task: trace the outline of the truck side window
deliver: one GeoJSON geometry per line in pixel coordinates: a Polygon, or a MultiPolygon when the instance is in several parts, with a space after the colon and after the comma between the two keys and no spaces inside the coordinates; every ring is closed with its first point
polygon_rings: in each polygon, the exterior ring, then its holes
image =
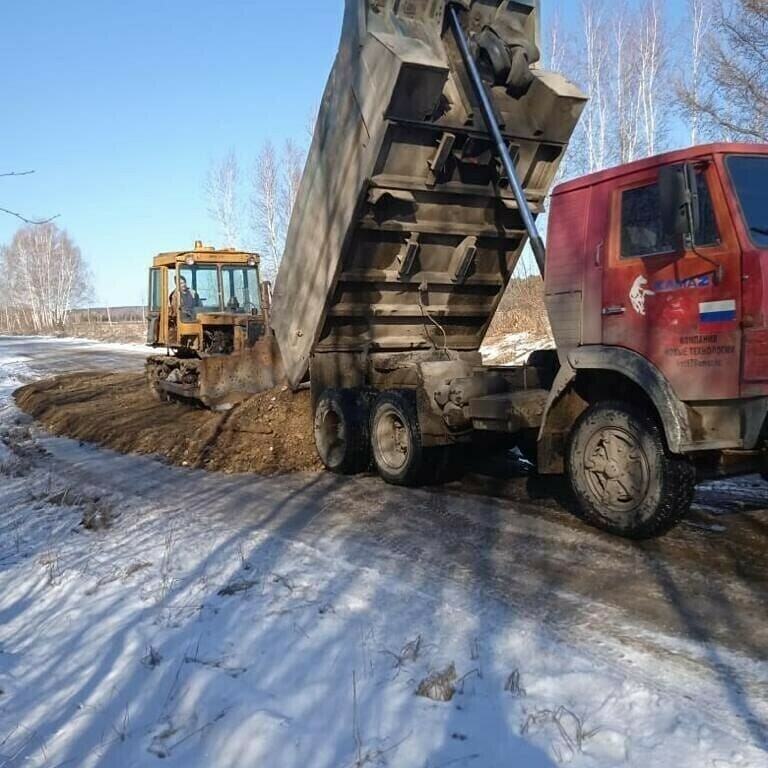
{"type": "MultiPolygon", "coordinates": [[[[622,195],[621,258],[636,258],[675,252],[677,247],[675,242],[665,239],[661,220],[658,184],[655,183],[634,189],[624,191],[622,195]]],[[[703,173],[699,172],[697,176],[701,215],[699,227],[695,234],[695,246],[702,247],[716,245],[720,242],[713,206],[707,183],[703,173]]]]}

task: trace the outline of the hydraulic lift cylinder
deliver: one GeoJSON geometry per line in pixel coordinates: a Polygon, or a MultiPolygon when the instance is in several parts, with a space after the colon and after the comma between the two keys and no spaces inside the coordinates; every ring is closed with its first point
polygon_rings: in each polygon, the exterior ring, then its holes
{"type": "Polygon", "coordinates": [[[476,96],[479,102],[484,119],[495,144],[520,213],[523,224],[528,234],[532,250],[542,277],[544,276],[546,257],[545,247],[532,214],[508,147],[502,135],[497,116],[476,63],[471,53],[468,40],[459,19],[458,9],[455,4],[449,4],[447,8],[448,19],[467,70],[476,96]]]}

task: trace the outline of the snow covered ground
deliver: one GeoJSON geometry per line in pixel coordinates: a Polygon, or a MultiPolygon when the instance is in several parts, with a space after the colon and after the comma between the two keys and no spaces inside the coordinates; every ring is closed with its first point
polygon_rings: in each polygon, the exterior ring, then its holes
{"type": "MultiPolygon", "coordinates": [[[[684,768],[767,765],[768,665],[738,652],[635,625],[627,615],[616,616],[600,602],[579,604],[570,623],[541,619],[568,595],[550,583],[530,585],[538,600],[518,603],[498,599],[498,582],[537,577],[523,559],[502,566],[465,535],[453,544],[450,519],[480,508],[489,516],[499,509],[480,498],[446,500],[429,492],[386,488],[373,478],[345,481],[322,474],[275,479],[218,476],[172,468],[157,460],[120,456],[42,434],[14,408],[9,395],[16,385],[79,356],[76,344],[53,345],[46,351],[0,341],[0,768],[56,766],[318,766],[400,766],[410,768],[521,766],[525,768],[646,766],[684,768]],[[369,532],[418,520],[423,507],[431,508],[449,546],[430,531],[396,540],[369,532]],[[471,578],[435,562],[435,556],[472,564],[471,578]]],[[[579,550],[579,530],[557,539],[560,522],[545,520],[534,524],[555,555],[579,550]]]]}
{"type": "Polygon", "coordinates": [[[553,338],[541,338],[527,332],[520,332],[487,339],[481,350],[485,364],[492,365],[521,365],[525,363],[532,352],[539,349],[554,349],[555,345],[553,338]]]}

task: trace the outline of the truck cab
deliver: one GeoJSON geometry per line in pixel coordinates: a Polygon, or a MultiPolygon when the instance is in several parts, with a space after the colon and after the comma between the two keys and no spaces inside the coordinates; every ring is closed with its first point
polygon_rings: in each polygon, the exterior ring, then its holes
{"type": "Polygon", "coordinates": [[[650,158],[564,183],[553,191],[550,215],[545,293],[561,369],[555,385],[538,458],[546,472],[563,470],[565,431],[552,427],[558,409],[560,423],[570,423],[594,401],[606,397],[620,399],[653,415],[670,453],[687,457],[695,464],[699,475],[764,471],[768,385],[768,145],[712,144],[650,158]]]}

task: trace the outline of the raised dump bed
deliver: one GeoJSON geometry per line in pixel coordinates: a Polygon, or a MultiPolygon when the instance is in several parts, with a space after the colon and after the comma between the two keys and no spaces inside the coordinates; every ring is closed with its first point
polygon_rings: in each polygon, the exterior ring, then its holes
{"type": "MultiPolygon", "coordinates": [[[[455,39],[447,24],[445,0],[347,0],[341,46],[324,96],[304,177],[301,183],[274,294],[273,323],[290,383],[295,387],[306,378],[310,365],[322,371],[322,387],[365,384],[364,369],[372,357],[450,350],[461,356],[478,350],[528,238],[515,200],[482,116],[455,39]]],[[[540,213],[584,104],[584,96],[560,75],[537,69],[538,2],[464,2],[461,19],[487,83],[531,210],[540,213]]]]}

